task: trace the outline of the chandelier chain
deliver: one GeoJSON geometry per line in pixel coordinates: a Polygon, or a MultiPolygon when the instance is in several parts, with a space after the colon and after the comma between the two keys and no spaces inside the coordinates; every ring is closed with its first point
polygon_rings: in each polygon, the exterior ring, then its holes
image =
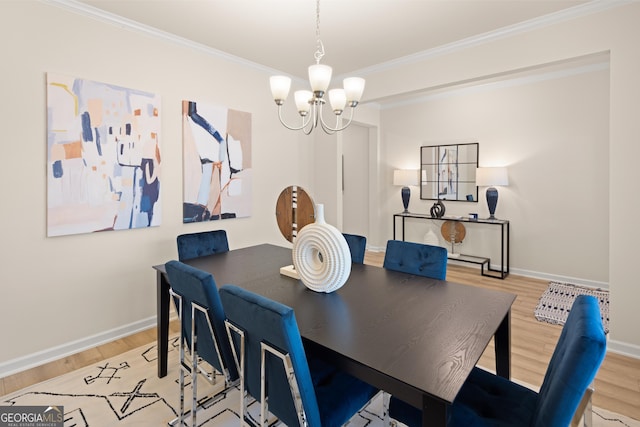
{"type": "Polygon", "coordinates": [[[316,64],[319,64],[321,60],[325,53],[323,44],[320,37],[320,0],[316,0],[316,27],[317,49],[315,53],[314,52],[314,57],[316,61],[316,64]]]}

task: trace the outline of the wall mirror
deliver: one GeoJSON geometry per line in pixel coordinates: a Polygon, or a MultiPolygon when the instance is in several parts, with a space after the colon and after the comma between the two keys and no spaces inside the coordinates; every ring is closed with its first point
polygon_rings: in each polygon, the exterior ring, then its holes
{"type": "Polygon", "coordinates": [[[478,190],[475,176],[478,165],[478,157],[479,143],[456,144],[421,146],[421,168],[420,199],[427,200],[469,201],[478,202],[478,190]]]}

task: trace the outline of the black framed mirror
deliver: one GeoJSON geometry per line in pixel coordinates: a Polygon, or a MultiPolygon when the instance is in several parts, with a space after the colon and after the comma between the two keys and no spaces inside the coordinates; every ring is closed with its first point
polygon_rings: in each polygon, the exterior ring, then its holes
{"type": "Polygon", "coordinates": [[[478,189],[475,176],[478,165],[478,159],[479,143],[469,143],[421,146],[421,166],[420,199],[427,200],[469,201],[478,202],[478,189]]]}

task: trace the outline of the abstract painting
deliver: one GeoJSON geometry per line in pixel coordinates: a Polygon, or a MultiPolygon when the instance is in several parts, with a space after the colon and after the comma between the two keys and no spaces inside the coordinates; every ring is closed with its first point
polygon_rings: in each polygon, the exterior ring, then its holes
{"type": "Polygon", "coordinates": [[[160,98],[152,93],[79,78],[47,73],[47,160],[48,199],[47,236],[55,236],[156,226],[161,224],[160,179],[160,98]]]}
{"type": "Polygon", "coordinates": [[[251,114],[211,104],[185,100],[182,105],[184,181],[183,194],[183,223],[199,222],[251,216],[252,206],[251,114]]]}
{"type": "Polygon", "coordinates": [[[439,162],[440,168],[439,183],[440,187],[438,195],[440,199],[446,199],[457,200],[457,194],[458,170],[457,145],[456,148],[448,148],[440,147],[441,157],[439,162]]]}

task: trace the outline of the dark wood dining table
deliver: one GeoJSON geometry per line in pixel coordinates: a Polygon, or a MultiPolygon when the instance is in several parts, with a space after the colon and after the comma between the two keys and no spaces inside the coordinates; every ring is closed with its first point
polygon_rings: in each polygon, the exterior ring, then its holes
{"type": "MultiPolygon", "coordinates": [[[[497,375],[510,378],[510,310],[516,296],[510,293],[417,276],[368,265],[353,264],[347,282],[334,293],[319,293],[309,290],[299,280],[280,274],[279,268],[293,263],[291,249],[268,244],[263,244],[185,261],[189,265],[212,273],[218,287],[228,283],[242,287],[294,308],[300,332],[305,342],[347,372],[423,410],[423,426],[445,426],[448,408],[490,342],[494,337],[497,375]]],[[[157,265],[158,349],[158,376],[166,376],[169,327],[169,285],[163,265],[157,265]]]]}

